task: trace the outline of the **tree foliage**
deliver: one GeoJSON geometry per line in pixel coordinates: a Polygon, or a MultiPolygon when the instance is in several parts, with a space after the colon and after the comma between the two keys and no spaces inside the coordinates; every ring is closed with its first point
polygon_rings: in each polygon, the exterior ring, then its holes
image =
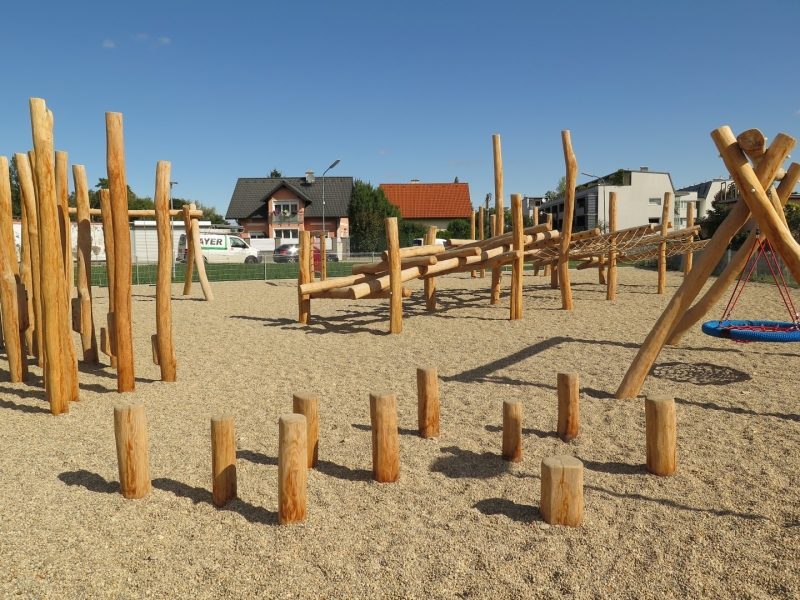
{"type": "Polygon", "coordinates": [[[283,177],[282,173],[278,169],[274,169],[270,172],[269,177],[272,178],[279,178],[283,177]]]}
{"type": "Polygon", "coordinates": [[[351,197],[348,214],[350,223],[351,249],[357,252],[375,252],[384,250],[386,246],[385,226],[384,219],[390,217],[401,217],[399,208],[389,202],[382,189],[374,187],[369,183],[356,179],[351,197]]]}
{"type": "Polygon", "coordinates": [[[564,197],[566,193],[566,176],[562,176],[559,180],[557,186],[555,190],[550,190],[545,193],[545,199],[548,201],[553,200],[564,197]]]}

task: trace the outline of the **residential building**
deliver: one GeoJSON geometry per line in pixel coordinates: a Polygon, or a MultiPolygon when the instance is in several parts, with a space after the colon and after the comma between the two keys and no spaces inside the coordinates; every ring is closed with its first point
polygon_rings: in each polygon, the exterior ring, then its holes
{"type": "MultiPolygon", "coordinates": [[[[650,171],[648,167],[641,167],[639,171],[622,169],[593,181],[576,187],[573,227],[573,231],[581,231],[599,227],[602,231],[608,227],[608,200],[610,192],[617,192],[617,230],[648,224],[660,224],[664,194],[669,191],[672,196],[671,220],[676,228],[680,227],[680,223],[685,221],[685,205],[675,203],[675,192],[669,173],[650,171]]],[[[561,230],[563,225],[564,197],[542,202],[540,209],[540,222],[549,214],[553,214],[553,228],[561,230]]]]}
{"type": "Polygon", "coordinates": [[[348,207],[354,184],[352,177],[315,177],[313,171],[308,171],[304,177],[239,178],[224,218],[236,220],[243,229],[243,236],[253,238],[275,238],[276,242],[282,241],[289,242],[298,240],[300,231],[326,231],[328,237],[341,238],[349,237],[348,207]]]}
{"type": "Polygon", "coordinates": [[[457,219],[470,219],[474,209],[471,202],[468,183],[420,183],[415,180],[411,183],[399,184],[388,184],[384,183],[379,186],[384,192],[389,201],[399,208],[403,219],[425,226],[435,226],[439,229],[447,229],[450,221],[457,219]]]}
{"type": "Polygon", "coordinates": [[[675,194],[677,201],[681,202],[684,207],[687,202],[695,202],[695,211],[694,216],[695,220],[705,216],[712,208],[712,203],[719,192],[728,190],[733,182],[733,179],[715,179],[678,189],[675,194]]]}

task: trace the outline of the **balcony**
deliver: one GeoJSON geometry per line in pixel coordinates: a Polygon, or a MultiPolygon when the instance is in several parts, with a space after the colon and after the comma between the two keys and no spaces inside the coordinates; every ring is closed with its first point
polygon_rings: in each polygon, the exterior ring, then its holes
{"type": "Polygon", "coordinates": [[[270,214],[270,223],[275,224],[299,224],[303,223],[303,219],[299,213],[282,211],[277,214],[270,214]]]}

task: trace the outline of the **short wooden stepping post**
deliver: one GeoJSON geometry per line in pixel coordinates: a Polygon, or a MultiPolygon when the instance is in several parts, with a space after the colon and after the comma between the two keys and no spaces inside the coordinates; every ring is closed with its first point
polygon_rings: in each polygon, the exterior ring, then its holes
{"type": "Polygon", "coordinates": [[[293,413],[305,415],[307,423],[307,452],[308,460],[307,464],[308,468],[316,468],[318,460],[319,417],[318,396],[312,393],[301,392],[293,395],[293,413]]]}
{"type": "Polygon", "coordinates": [[[569,442],[577,436],[579,431],[579,379],[577,373],[557,373],[558,412],[557,433],[563,442],[569,442]]]}
{"type": "Polygon", "coordinates": [[[298,414],[290,414],[279,417],[278,492],[279,499],[278,516],[279,524],[289,524],[299,522],[305,519],[307,506],[306,490],[307,486],[307,422],[305,416],[298,414]]]}
{"type": "Polygon", "coordinates": [[[522,403],[518,401],[505,400],[503,404],[503,424],[502,459],[512,462],[518,462],[522,460],[522,403]]]}
{"type": "Polygon", "coordinates": [[[583,520],[583,465],[581,461],[571,456],[558,456],[545,458],[541,465],[541,489],[540,512],[545,522],[551,525],[563,525],[577,528],[583,520]]]}
{"type": "Polygon", "coordinates": [[[234,418],[228,415],[211,418],[212,466],[213,501],[216,506],[221,507],[225,505],[236,497],[237,493],[236,458],[236,448],[234,418]]]}
{"type": "Polygon", "coordinates": [[[439,433],[439,402],[438,379],[438,372],[436,367],[430,368],[417,368],[417,375],[418,407],[418,425],[420,436],[424,438],[434,437],[438,437],[439,433]]]}
{"type": "Polygon", "coordinates": [[[647,397],[645,401],[646,433],[646,465],[648,470],[657,475],[666,476],[674,474],[676,470],[677,451],[676,446],[676,412],[674,399],[668,395],[653,395],[647,397]]]}
{"type": "Polygon", "coordinates": [[[397,404],[395,395],[388,392],[370,394],[370,411],[372,435],[373,477],[376,481],[383,483],[394,482],[399,478],[399,448],[397,418],[397,404]]]}
{"type": "Polygon", "coordinates": [[[141,405],[119,405],[114,407],[114,424],[121,492],[124,497],[130,499],[144,498],[152,490],[149,466],[149,458],[145,411],[145,407],[141,405]]]}

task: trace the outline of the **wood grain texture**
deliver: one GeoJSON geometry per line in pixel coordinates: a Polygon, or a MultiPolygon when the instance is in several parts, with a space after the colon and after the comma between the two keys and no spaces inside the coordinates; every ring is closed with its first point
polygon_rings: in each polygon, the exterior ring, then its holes
{"type": "Polygon", "coordinates": [[[89,211],[90,205],[86,172],[83,165],[73,165],[72,169],[75,192],[77,215],[77,261],[78,265],[77,274],[77,283],[78,307],[80,318],[80,331],[83,362],[89,364],[97,364],[99,359],[92,307],[91,271],[91,257],[92,253],[91,226],[89,211]]]}
{"type": "Polygon", "coordinates": [[[25,349],[24,328],[20,327],[18,296],[17,286],[19,282],[17,259],[12,224],[12,201],[9,172],[9,164],[6,156],[0,156],[0,306],[2,310],[2,326],[11,383],[23,382],[23,370],[27,376],[27,370],[22,367],[27,365],[27,353],[25,349]],[[16,267],[17,274],[14,273],[16,267]]]}
{"type": "Polygon", "coordinates": [[[298,414],[287,414],[279,418],[278,482],[278,518],[279,524],[289,524],[299,522],[305,519],[307,510],[307,425],[305,416],[298,414]]]}
{"type": "MultiPolygon", "coordinates": [[[[303,286],[312,282],[309,260],[312,253],[310,232],[306,231],[301,231],[299,241],[300,243],[298,255],[298,294],[299,316],[298,321],[302,324],[309,324],[311,302],[309,292],[303,292],[303,286]]],[[[319,282],[329,285],[333,282],[319,282]]],[[[323,290],[314,290],[317,291],[325,291],[323,290]]]]}
{"type": "Polygon", "coordinates": [[[195,256],[196,251],[192,234],[192,224],[191,209],[189,205],[182,206],[182,213],[184,222],[186,257],[186,268],[183,295],[189,295],[191,291],[192,281],[194,272],[195,256]]]}
{"type": "Polygon", "coordinates": [[[319,448],[319,399],[318,395],[307,392],[301,392],[293,394],[293,412],[305,416],[307,425],[307,455],[308,459],[307,464],[308,468],[315,468],[318,462],[319,448]]]}
{"type": "MultiPolygon", "coordinates": [[[[192,218],[190,221],[192,242],[194,249],[194,261],[198,273],[198,277],[205,300],[210,302],[215,300],[205,270],[205,262],[203,258],[201,245],[198,219],[192,218]]],[[[196,205],[192,202],[189,206],[190,211],[196,210],[196,205]]]]}
{"type": "Polygon", "coordinates": [[[142,498],[149,494],[152,489],[149,466],[149,453],[145,409],[144,405],[116,405],[114,409],[114,425],[121,493],[125,498],[132,499],[142,498]]]}
{"type": "Polygon", "coordinates": [[[417,368],[418,423],[418,430],[421,437],[426,438],[439,436],[440,419],[439,404],[438,371],[436,367],[430,367],[428,368],[417,368]]]}
{"type": "Polygon", "coordinates": [[[579,406],[579,380],[578,373],[557,373],[557,380],[558,413],[557,430],[557,434],[563,442],[568,442],[577,437],[579,430],[580,413],[579,406]]]}
{"type": "MultiPolygon", "coordinates": [[[[607,281],[606,300],[615,300],[617,284],[617,254],[615,250],[617,242],[615,237],[611,239],[611,250],[608,257],[608,272],[607,281]]],[[[609,230],[613,232],[617,230],[617,196],[616,192],[609,192],[609,230]]]]}
{"type": "Polygon", "coordinates": [[[402,280],[399,251],[399,238],[397,217],[385,218],[385,223],[387,246],[387,251],[389,255],[388,261],[390,266],[389,275],[389,288],[391,292],[390,305],[390,325],[389,332],[393,334],[398,334],[402,332],[402,320],[403,316],[402,297],[402,280]]]}
{"type": "Polygon", "coordinates": [[[581,461],[571,456],[555,456],[545,458],[541,464],[541,491],[540,510],[544,521],[551,525],[561,525],[573,527],[577,527],[582,523],[584,507],[583,494],[583,465],[581,461]]]}
{"type": "MultiPolygon", "coordinates": [[[[523,313],[522,303],[523,293],[524,257],[521,251],[513,261],[512,266],[511,300],[510,307],[510,320],[517,320],[522,319],[523,313]]],[[[522,198],[521,194],[511,194],[511,204],[513,235],[513,250],[524,251],[523,219],[522,210],[522,198]]]]}
{"type": "Polygon", "coordinates": [[[570,131],[565,129],[562,133],[562,143],[566,168],[566,185],[564,211],[561,232],[561,239],[558,268],[558,279],[561,292],[563,310],[572,310],[574,306],[569,276],[569,246],[571,241],[572,223],[574,213],[575,193],[575,187],[578,171],[578,165],[572,148],[570,131]]]}
{"type": "Polygon", "coordinates": [[[382,483],[395,482],[399,476],[399,449],[396,396],[388,392],[370,394],[370,414],[372,438],[373,479],[382,483]]]}
{"type": "MultiPolygon", "coordinates": [[[[665,292],[666,286],[666,242],[661,242],[659,246],[658,263],[658,276],[657,293],[662,296],[665,292]]],[[[671,203],[671,192],[665,192],[663,197],[662,208],[662,212],[660,230],[662,238],[668,235],[669,222],[671,203]]]]}
{"type": "Polygon", "coordinates": [[[675,473],[677,464],[676,411],[674,399],[667,395],[650,395],[645,400],[646,440],[646,465],[648,470],[656,475],[667,476],[675,473]]]}
{"type": "Polygon", "coordinates": [[[177,363],[174,350],[172,330],[172,311],[171,296],[173,251],[169,215],[170,190],[169,186],[171,165],[168,161],[158,161],[156,169],[155,192],[155,216],[158,244],[158,254],[156,292],[156,324],[159,364],[162,382],[174,382],[177,378],[177,363]]]}
{"type": "Polygon", "coordinates": [[[522,403],[518,401],[505,400],[503,406],[502,459],[512,462],[518,462],[522,460],[522,403]]]}
{"type": "Polygon", "coordinates": [[[236,445],[234,418],[228,415],[224,415],[211,418],[212,473],[212,495],[214,504],[219,507],[224,506],[237,496],[236,445]]]}
{"type": "MultiPolygon", "coordinates": [[[[427,311],[431,312],[436,310],[437,299],[436,298],[436,283],[435,278],[431,277],[424,280],[423,286],[426,308],[427,311]]],[[[427,245],[436,245],[437,230],[437,226],[429,226],[424,239],[424,243],[427,245]]]]}

